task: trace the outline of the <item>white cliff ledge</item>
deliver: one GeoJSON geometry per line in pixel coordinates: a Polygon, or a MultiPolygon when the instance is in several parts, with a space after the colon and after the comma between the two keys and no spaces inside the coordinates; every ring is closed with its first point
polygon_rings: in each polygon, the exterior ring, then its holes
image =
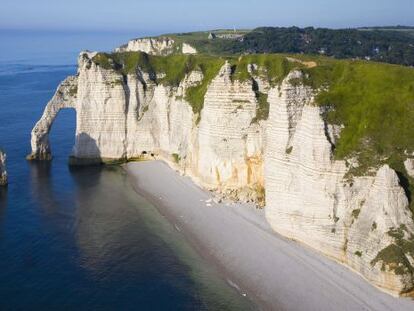
{"type": "Polygon", "coordinates": [[[335,159],[334,151],[341,127],[328,124],[323,116],[325,111],[315,103],[316,89],[302,82],[308,78],[299,70],[289,70],[294,66],[282,57],[277,67],[264,68],[261,63],[255,64],[244,62],[243,58],[216,62],[210,59],[192,57],[193,68],[186,63],[183,77],[160,58],[153,58],[151,63],[142,62],[150,56],[137,55],[136,66],[131,67],[128,59],[121,65],[115,62],[122,57],[122,53],[110,59],[85,52],[80,54],[78,74],[62,82],[32,132],[32,153],[28,159],[46,160],[52,158],[48,137],[49,130],[59,110],[65,108],[76,109],[76,138],[70,162],[88,164],[150,157],[154,155],[166,161],[204,187],[235,199],[264,203],[266,197],[265,216],[275,231],[313,247],[328,256],[347,265],[378,287],[394,295],[408,295],[414,291],[414,224],[406,189],[402,187],[399,175],[385,163],[376,167],[374,174],[349,177],[349,170],[354,167],[344,160],[335,159]],[[216,72],[210,70],[214,64],[222,67],[216,72]],[[203,66],[202,61],[208,61],[208,66],[203,66]]]}
{"type": "Polygon", "coordinates": [[[174,43],[175,43],[173,39],[166,37],[160,38],[141,38],[130,40],[127,44],[116,49],[116,52],[138,52],[136,51],[144,52],[148,54],[159,55],[167,55],[173,52],[174,43]]]}
{"type": "Polygon", "coordinates": [[[173,38],[167,37],[159,37],[157,38],[140,38],[131,40],[126,44],[120,47],[115,49],[115,52],[142,52],[153,55],[166,56],[174,53],[193,54],[197,54],[197,49],[188,43],[184,42],[176,42],[173,38]]]}

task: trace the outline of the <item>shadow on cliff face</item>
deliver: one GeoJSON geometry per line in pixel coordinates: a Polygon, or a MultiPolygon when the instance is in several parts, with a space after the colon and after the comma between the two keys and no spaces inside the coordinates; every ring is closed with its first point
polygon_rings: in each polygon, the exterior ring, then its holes
{"type": "Polygon", "coordinates": [[[406,195],[408,199],[409,203],[413,202],[412,201],[412,194],[411,189],[412,185],[410,185],[410,181],[404,173],[398,170],[397,169],[396,173],[399,179],[400,186],[403,188],[406,195]]]}
{"type": "Polygon", "coordinates": [[[97,144],[96,140],[86,133],[82,132],[76,136],[76,142],[72,154],[69,159],[69,163],[71,166],[94,165],[102,164],[101,152],[97,144]]]}

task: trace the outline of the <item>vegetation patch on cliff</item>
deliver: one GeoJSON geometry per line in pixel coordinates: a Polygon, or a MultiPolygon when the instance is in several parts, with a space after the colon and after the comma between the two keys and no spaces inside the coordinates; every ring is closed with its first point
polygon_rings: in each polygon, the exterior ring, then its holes
{"type": "Polygon", "coordinates": [[[256,96],[258,104],[256,108],[256,116],[252,119],[251,123],[256,123],[261,120],[267,120],[267,119],[269,115],[269,110],[268,95],[264,93],[256,91],[256,96]]]}
{"type": "Polygon", "coordinates": [[[234,68],[233,79],[240,81],[245,81],[249,80],[253,77],[260,77],[267,80],[268,83],[272,86],[279,84],[288,74],[293,69],[298,65],[288,61],[285,55],[279,54],[253,54],[251,55],[244,55],[237,58],[233,58],[231,62],[234,68]]]}
{"type": "Polygon", "coordinates": [[[261,79],[272,87],[276,86],[281,83],[291,70],[299,65],[288,61],[285,55],[273,54],[256,54],[254,55],[244,55],[237,58],[231,58],[230,61],[232,65],[233,72],[232,75],[232,79],[242,82],[247,81],[251,81],[253,84],[253,90],[255,93],[258,104],[256,111],[256,116],[252,119],[252,123],[256,123],[261,120],[267,120],[269,113],[268,95],[260,91],[256,79],[261,79]]]}
{"type": "Polygon", "coordinates": [[[412,133],[412,126],[414,122],[414,69],[400,66],[382,64],[359,61],[335,61],[324,58],[316,68],[303,69],[308,75],[306,83],[321,91],[316,99],[318,104],[325,107],[327,121],[332,124],[344,125],[340,138],[336,145],[335,154],[338,158],[344,158],[354,153],[363,153],[367,152],[377,155],[381,158],[389,158],[395,154],[401,154],[405,151],[410,153],[414,151],[414,137],[412,133]]]}
{"type": "Polygon", "coordinates": [[[203,74],[203,80],[195,86],[191,87],[186,90],[185,99],[190,103],[195,114],[200,114],[204,104],[204,100],[207,90],[208,86],[213,79],[218,73],[220,69],[224,64],[224,59],[220,58],[213,58],[205,56],[196,56],[197,62],[197,69],[201,70],[203,74]]]}
{"type": "Polygon", "coordinates": [[[78,89],[77,85],[75,85],[71,87],[68,92],[70,96],[76,96],[78,91],[78,89]]]}
{"type": "Polygon", "coordinates": [[[173,152],[172,157],[174,161],[174,162],[178,164],[180,162],[181,158],[179,154],[178,153],[174,153],[173,152]]]}
{"type": "Polygon", "coordinates": [[[406,255],[414,257],[414,237],[405,238],[405,233],[407,230],[406,226],[403,224],[398,228],[392,228],[386,233],[390,236],[394,238],[394,243],[380,251],[377,255],[370,263],[374,266],[378,262],[382,262],[381,270],[385,271],[386,267],[395,272],[396,274],[401,275],[407,273],[414,274],[414,269],[406,255]]]}
{"type": "Polygon", "coordinates": [[[376,257],[371,261],[371,265],[374,266],[379,262],[381,262],[381,270],[386,271],[387,266],[390,271],[394,271],[394,273],[398,275],[402,275],[407,273],[412,274],[414,273],[414,267],[410,263],[402,249],[398,245],[392,244],[380,251],[376,257]]]}

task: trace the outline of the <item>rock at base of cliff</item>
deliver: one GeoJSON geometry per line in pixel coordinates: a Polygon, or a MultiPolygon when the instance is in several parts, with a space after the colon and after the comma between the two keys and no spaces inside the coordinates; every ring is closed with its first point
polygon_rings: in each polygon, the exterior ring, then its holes
{"type": "Polygon", "coordinates": [[[51,153],[38,153],[40,154],[34,153],[32,153],[28,155],[27,154],[26,159],[29,161],[50,161],[52,160],[52,156],[51,153]]]}
{"type": "Polygon", "coordinates": [[[7,186],[8,184],[7,173],[6,175],[3,171],[0,177],[0,186],[7,186]]]}
{"type": "Polygon", "coordinates": [[[6,168],[6,154],[0,150],[0,186],[6,186],[8,183],[8,178],[6,168]]]}

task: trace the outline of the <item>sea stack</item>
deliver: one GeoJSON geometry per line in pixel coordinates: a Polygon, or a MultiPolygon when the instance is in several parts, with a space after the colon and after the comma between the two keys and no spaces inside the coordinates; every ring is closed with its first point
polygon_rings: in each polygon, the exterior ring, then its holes
{"type": "Polygon", "coordinates": [[[7,178],[6,163],[6,155],[1,149],[0,151],[0,186],[6,186],[8,182],[7,178]]]}

